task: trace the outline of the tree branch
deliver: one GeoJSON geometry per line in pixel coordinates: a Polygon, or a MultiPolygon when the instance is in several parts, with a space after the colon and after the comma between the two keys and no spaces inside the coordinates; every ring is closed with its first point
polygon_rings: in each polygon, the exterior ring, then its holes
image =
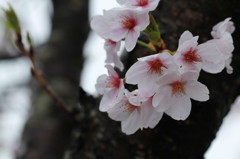
{"type": "Polygon", "coordinates": [[[16,44],[21,53],[30,59],[32,65],[31,70],[31,72],[33,76],[38,82],[42,87],[48,94],[56,103],[58,107],[66,113],[69,114],[71,113],[71,110],[69,108],[57,94],[51,89],[47,83],[47,82],[40,72],[36,67],[35,60],[33,56],[33,50],[34,50],[32,46],[30,46],[30,51],[26,50],[22,42],[22,37],[20,33],[16,32],[17,38],[16,44]]]}

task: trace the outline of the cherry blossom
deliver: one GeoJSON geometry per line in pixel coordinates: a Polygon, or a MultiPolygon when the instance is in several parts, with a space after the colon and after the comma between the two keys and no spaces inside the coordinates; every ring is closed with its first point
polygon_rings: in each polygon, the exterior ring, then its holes
{"type": "Polygon", "coordinates": [[[104,49],[105,49],[107,54],[106,53],[107,57],[105,61],[107,63],[114,63],[115,66],[121,70],[123,70],[124,67],[122,62],[121,62],[120,58],[117,54],[120,48],[121,43],[120,41],[118,42],[113,41],[108,39],[105,40],[104,49]]]}
{"type": "Polygon", "coordinates": [[[131,84],[138,84],[139,93],[143,96],[145,97],[149,97],[153,95],[157,89],[156,84],[157,80],[162,76],[169,72],[177,70],[177,66],[174,62],[172,57],[168,52],[164,52],[162,53],[148,56],[140,58],[139,58],[137,62],[130,67],[126,74],[126,83],[131,84]]]}
{"type": "Polygon", "coordinates": [[[181,36],[179,41],[179,45],[176,53],[174,56],[175,61],[182,69],[183,70],[194,70],[199,71],[202,69],[207,72],[212,73],[217,73],[221,72],[224,67],[223,57],[221,55],[216,45],[211,42],[206,42],[202,44],[198,45],[198,36],[193,37],[193,36],[189,31],[185,31],[181,36]]]}
{"type": "Polygon", "coordinates": [[[229,72],[229,74],[233,72],[233,68],[230,65],[230,64],[232,60],[232,53],[234,49],[233,40],[231,34],[234,32],[235,28],[233,22],[229,20],[231,20],[231,18],[228,18],[221,22],[220,22],[214,26],[212,31],[211,34],[214,39],[209,41],[216,45],[223,58],[224,68],[225,66],[228,74],[229,72]]]}
{"type": "Polygon", "coordinates": [[[122,132],[123,132],[129,135],[134,133],[139,129],[148,128],[154,128],[160,120],[162,117],[163,113],[155,111],[154,107],[152,105],[152,98],[141,98],[137,91],[131,92],[127,92],[129,91],[125,90],[125,95],[121,97],[123,98],[117,102],[113,108],[109,109],[107,112],[110,118],[117,121],[121,121],[121,126],[122,132]]]}
{"type": "Polygon", "coordinates": [[[153,105],[156,109],[156,110],[160,112],[164,112],[171,117],[176,120],[184,120],[189,116],[191,109],[191,102],[190,98],[191,98],[198,101],[207,101],[209,98],[209,92],[208,88],[204,85],[197,81],[199,74],[198,72],[186,72],[182,73],[176,72],[172,72],[174,73],[170,73],[159,79],[158,84],[159,84],[159,88],[157,92],[153,97],[153,105]]]}
{"type": "Polygon", "coordinates": [[[149,16],[147,12],[141,12],[136,10],[120,8],[115,8],[104,12],[103,16],[94,16],[91,22],[91,28],[96,31],[99,35],[106,39],[110,39],[113,41],[120,41],[125,38],[125,47],[127,51],[131,51],[135,46],[138,38],[140,36],[140,32],[144,30],[149,24],[149,16]]]}
{"type": "Polygon", "coordinates": [[[105,67],[107,68],[108,72],[108,76],[106,75],[102,75],[98,77],[97,82],[95,86],[99,94],[103,95],[102,99],[100,103],[100,108],[99,106],[100,111],[106,111],[112,107],[113,107],[115,103],[123,94],[124,87],[123,80],[119,78],[119,76],[115,71],[111,65],[106,65],[105,67]]]}
{"type": "Polygon", "coordinates": [[[213,27],[211,34],[214,37],[212,38],[218,39],[222,37],[222,35],[223,37],[225,33],[229,33],[231,34],[235,31],[235,27],[233,22],[229,20],[231,20],[231,18],[226,18],[224,21],[220,22],[213,27]]]}
{"type": "Polygon", "coordinates": [[[118,3],[125,6],[130,8],[134,8],[144,11],[151,11],[155,10],[158,5],[158,4],[160,0],[117,0],[118,3]]]}

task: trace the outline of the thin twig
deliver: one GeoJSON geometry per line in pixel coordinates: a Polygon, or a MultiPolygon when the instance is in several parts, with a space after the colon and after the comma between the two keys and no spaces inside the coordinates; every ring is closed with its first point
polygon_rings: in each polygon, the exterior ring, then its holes
{"type": "Polygon", "coordinates": [[[31,70],[33,76],[38,82],[45,90],[52,99],[56,102],[57,106],[63,110],[64,112],[68,114],[71,113],[71,112],[68,106],[64,103],[62,99],[58,97],[58,95],[50,88],[45,79],[40,72],[36,67],[35,61],[32,53],[33,49],[31,45],[30,48],[31,52],[26,50],[22,42],[22,38],[20,33],[16,33],[17,37],[17,39],[16,44],[21,53],[22,53],[30,59],[32,65],[31,70]]]}

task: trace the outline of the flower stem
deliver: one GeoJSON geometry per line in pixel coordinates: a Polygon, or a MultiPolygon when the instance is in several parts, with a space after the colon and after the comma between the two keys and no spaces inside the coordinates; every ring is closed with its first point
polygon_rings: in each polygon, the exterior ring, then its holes
{"type": "Polygon", "coordinates": [[[157,51],[153,48],[148,44],[140,40],[137,40],[137,44],[141,45],[150,49],[153,51],[157,51]]]}

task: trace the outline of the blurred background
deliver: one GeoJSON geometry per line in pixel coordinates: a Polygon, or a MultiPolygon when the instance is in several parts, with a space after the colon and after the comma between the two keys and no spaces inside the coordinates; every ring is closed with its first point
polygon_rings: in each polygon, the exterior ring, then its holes
{"type": "MultiPolygon", "coordinates": [[[[14,44],[15,37],[12,31],[5,27],[3,9],[0,10],[0,159],[57,159],[62,158],[66,159],[83,158],[115,158],[119,157],[140,159],[145,158],[165,158],[150,148],[151,142],[162,141],[167,135],[158,135],[162,128],[173,130],[176,126],[167,126],[169,118],[165,117],[162,125],[158,126],[157,130],[149,130],[138,133],[135,137],[127,137],[121,133],[119,123],[109,120],[107,115],[98,111],[98,98],[94,86],[98,76],[105,73],[104,61],[106,57],[103,47],[104,41],[89,29],[89,22],[92,16],[102,14],[103,10],[119,6],[114,0],[69,1],[45,0],[0,0],[0,8],[8,8],[10,3],[19,17],[24,37],[29,30],[35,46],[34,56],[37,62],[37,67],[41,69],[44,76],[52,87],[69,106],[77,110],[72,120],[57,108],[52,100],[31,76],[29,60],[18,51],[14,44]],[[122,148],[128,143],[133,150],[128,155],[120,154],[126,152],[129,147],[122,148]],[[138,141],[145,136],[149,141],[138,141]]],[[[177,40],[182,32],[189,29],[194,35],[203,34],[204,38],[209,36],[210,30],[213,25],[229,16],[239,14],[239,10],[234,10],[232,14],[227,6],[234,5],[237,1],[219,2],[215,7],[219,7],[222,12],[212,12],[210,5],[214,6],[218,1],[203,5],[204,0],[199,0],[193,3],[183,0],[176,2],[172,1],[166,2],[162,0],[158,8],[154,13],[156,15],[160,14],[158,21],[163,29],[162,33],[166,38],[167,42],[172,42],[169,47],[176,48],[177,40]],[[164,9],[171,4],[170,14],[164,9]],[[208,25],[204,31],[199,31],[204,25],[208,25]],[[206,14],[213,14],[200,20],[206,14]],[[179,22],[184,17],[185,21],[179,22]],[[177,21],[173,18],[179,18],[177,21]]],[[[218,114],[217,123],[212,125],[211,121],[203,120],[204,124],[196,123],[193,128],[205,129],[209,127],[214,127],[209,136],[207,144],[198,154],[190,149],[188,154],[172,148],[165,153],[174,152],[180,158],[199,158],[204,155],[206,159],[240,159],[240,138],[237,134],[240,134],[240,99],[235,100],[234,95],[225,99],[229,102],[221,108],[217,107],[214,111],[218,114]],[[221,126],[214,141],[210,142],[214,138],[220,124],[221,126]],[[190,156],[191,152],[197,156],[190,156]],[[227,112],[227,116],[222,120],[227,112]]],[[[128,59],[141,55],[137,51],[133,51],[132,55],[123,54],[122,60],[127,60],[126,67],[131,65],[128,59]]],[[[175,134],[162,143],[168,143],[173,145],[186,143],[174,139],[175,134]]],[[[191,132],[191,141],[186,140],[187,143],[199,144],[193,138],[202,138],[191,132]]],[[[195,115],[200,123],[201,117],[195,113],[188,121],[195,121],[195,115]]],[[[231,79],[239,79],[239,74],[235,74],[231,79]]],[[[208,74],[203,80],[208,86],[208,74]]],[[[188,129],[179,129],[180,132],[188,129]]],[[[162,150],[168,149],[167,145],[162,150]]],[[[220,97],[213,93],[216,98],[220,97]]],[[[206,137],[209,132],[206,130],[206,137]]],[[[233,17],[233,21],[238,20],[233,17]]],[[[215,79],[220,77],[210,77],[215,79]]],[[[202,112],[202,116],[207,115],[202,112]]],[[[216,104],[212,101],[211,105],[216,104]]]]}

